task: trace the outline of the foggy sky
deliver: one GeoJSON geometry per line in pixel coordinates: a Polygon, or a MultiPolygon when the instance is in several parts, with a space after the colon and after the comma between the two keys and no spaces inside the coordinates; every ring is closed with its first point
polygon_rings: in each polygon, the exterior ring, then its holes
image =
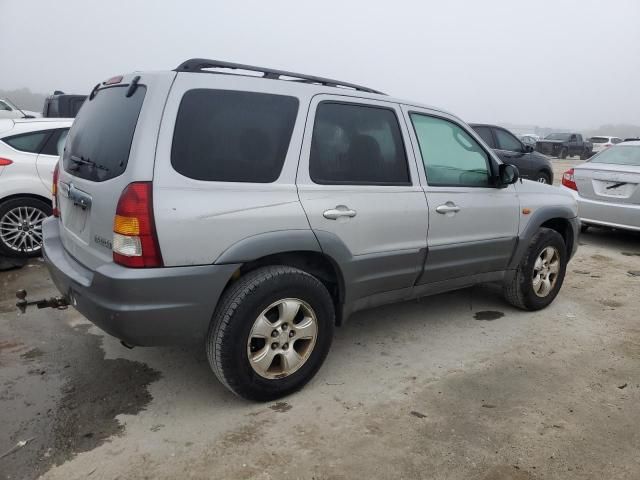
{"type": "Polygon", "coordinates": [[[640,123],[640,0],[589,0],[370,1],[222,1],[86,0],[0,0],[0,89],[27,87],[36,92],[49,93],[56,89],[77,93],[88,93],[93,85],[121,72],[172,69],[187,58],[202,57],[259,65],[330,77],[365,85],[398,97],[445,108],[467,121],[589,128],[608,123],[640,123]]]}

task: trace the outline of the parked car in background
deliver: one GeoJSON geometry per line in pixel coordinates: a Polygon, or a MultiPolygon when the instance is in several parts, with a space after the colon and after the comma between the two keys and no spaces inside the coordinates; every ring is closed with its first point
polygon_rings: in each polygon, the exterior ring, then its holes
{"type": "Polygon", "coordinates": [[[535,134],[523,134],[525,135],[520,135],[519,138],[522,142],[523,144],[528,145],[534,148],[535,150],[536,143],[541,137],[535,134]]]}
{"type": "Polygon", "coordinates": [[[585,141],[581,134],[573,133],[553,133],[536,142],[536,151],[546,155],[563,159],[573,156],[579,156],[584,160],[588,158],[592,155],[593,146],[590,141],[585,141]]]}
{"type": "Polygon", "coordinates": [[[0,120],[0,255],[19,257],[35,256],[40,254],[42,239],[42,221],[52,213],[51,194],[52,174],[61,152],[72,120],[66,119],[56,119],[10,120],[0,120]]]}
{"type": "Polygon", "coordinates": [[[45,117],[71,118],[75,118],[79,110],[86,99],[86,95],[65,94],[63,91],[55,91],[53,95],[48,96],[45,101],[42,116],[45,117]]]}
{"type": "Polygon", "coordinates": [[[545,156],[537,152],[530,146],[523,143],[513,134],[508,130],[499,126],[482,124],[469,124],[478,133],[488,146],[492,148],[502,161],[517,166],[520,174],[524,178],[542,183],[553,184],[553,169],[549,159],[545,156]]]}
{"type": "Polygon", "coordinates": [[[0,119],[27,118],[34,118],[42,116],[40,113],[21,109],[15,105],[7,99],[0,99],[0,119]]]}
{"type": "Polygon", "coordinates": [[[605,136],[595,136],[588,139],[593,144],[593,154],[598,153],[607,148],[620,143],[624,141],[620,137],[605,136]]]}
{"type": "Polygon", "coordinates": [[[586,162],[565,172],[562,181],[562,186],[573,193],[578,202],[579,215],[584,229],[593,225],[640,231],[640,141],[623,143],[607,148],[586,162]]]}
{"type": "Polygon", "coordinates": [[[636,141],[640,141],[640,137],[631,137],[630,138],[626,138],[625,137],[624,142],[636,141]]]}
{"type": "Polygon", "coordinates": [[[103,329],[129,345],[195,344],[205,346],[211,367],[221,382],[237,395],[256,400],[270,400],[298,390],[316,374],[330,349],[334,328],[358,310],[489,281],[502,283],[507,301],[524,310],[538,310],[550,304],[561,288],[567,263],[577,247],[579,224],[574,198],[559,189],[531,182],[518,182],[517,168],[503,163],[460,118],[442,111],[394,99],[367,87],[302,74],[194,58],[169,71],[135,73],[116,77],[95,87],[73,124],[54,178],[54,201],[60,211],[43,223],[45,262],[63,300],[103,329]],[[256,72],[261,77],[228,73],[228,69],[256,72]]]}

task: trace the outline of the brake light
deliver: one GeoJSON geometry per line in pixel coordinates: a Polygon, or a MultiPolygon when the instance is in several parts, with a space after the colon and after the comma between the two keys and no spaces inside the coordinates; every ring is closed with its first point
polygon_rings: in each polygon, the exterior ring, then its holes
{"type": "Polygon", "coordinates": [[[562,185],[573,190],[578,191],[577,185],[576,185],[574,177],[574,170],[575,169],[571,168],[563,174],[562,181],[562,185]]]}
{"type": "Polygon", "coordinates": [[[140,268],[161,267],[163,264],[154,223],[152,196],[152,182],[136,182],[128,185],[123,192],[118,202],[114,222],[114,232],[112,249],[114,262],[127,267],[140,268]]]}
{"type": "Polygon", "coordinates": [[[58,192],[59,170],[59,163],[56,163],[53,174],[52,189],[52,204],[53,202],[52,215],[55,217],[60,217],[60,213],[58,201],[58,192]]]}
{"type": "Polygon", "coordinates": [[[0,156],[0,166],[7,166],[12,164],[13,162],[12,160],[5,158],[1,158],[0,156]]]}

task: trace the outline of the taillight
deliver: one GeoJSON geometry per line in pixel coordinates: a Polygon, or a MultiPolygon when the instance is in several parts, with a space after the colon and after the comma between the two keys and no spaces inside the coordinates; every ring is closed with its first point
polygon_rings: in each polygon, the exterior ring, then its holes
{"type": "Polygon", "coordinates": [[[52,204],[53,202],[52,215],[55,217],[60,217],[60,213],[58,201],[58,192],[59,170],[59,163],[56,163],[53,174],[52,189],[52,204]]]}
{"type": "Polygon", "coordinates": [[[563,174],[562,181],[562,185],[573,190],[578,191],[577,185],[576,185],[574,177],[574,170],[575,169],[571,168],[563,174]]]}
{"type": "Polygon", "coordinates": [[[0,157],[0,166],[7,166],[12,164],[13,162],[12,160],[5,158],[0,157]]]}
{"type": "Polygon", "coordinates": [[[118,202],[114,222],[114,232],[112,249],[114,262],[123,266],[137,268],[161,267],[163,263],[157,239],[153,215],[152,194],[152,182],[136,182],[128,185],[123,192],[118,202]]]}

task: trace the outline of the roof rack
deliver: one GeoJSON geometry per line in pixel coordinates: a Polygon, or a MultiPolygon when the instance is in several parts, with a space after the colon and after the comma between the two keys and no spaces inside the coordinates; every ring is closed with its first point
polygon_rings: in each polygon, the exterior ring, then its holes
{"type": "MultiPolygon", "coordinates": [[[[236,69],[263,73],[263,78],[274,79],[280,79],[280,77],[289,77],[294,80],[301,81],[307,83],[314,83],[334,87],[342,87],[351,88],[360,91],[371,93],[385,95],[382,92],[362,86],[354,84],[326,78],[297,73],[278,70],[254,66],[201,58],[193,58],[182,63],[173,71],[180,72],[202,72],[207,69],[214,68],[236,69]]],[[[215,72],[205,72],[209,74],[215,72]]]]}

